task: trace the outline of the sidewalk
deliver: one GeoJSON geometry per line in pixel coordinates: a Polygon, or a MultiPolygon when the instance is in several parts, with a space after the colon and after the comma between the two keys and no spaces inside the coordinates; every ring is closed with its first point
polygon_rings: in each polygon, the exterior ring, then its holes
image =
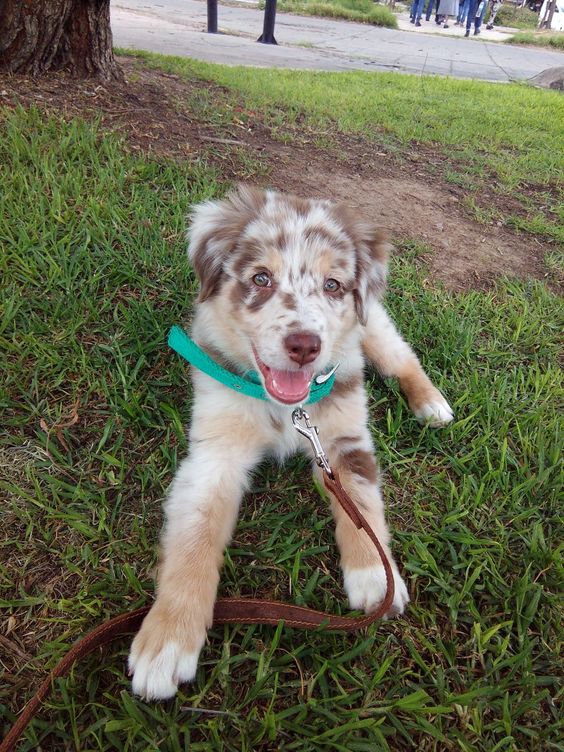
{"type": "MultiPolygon", "coordinates": [[[[437,34],[441,36],[465,37],[465,27],[461,27],[455,26],[452,20],[449,21],[449,29],[444,29],[442,25],[437,25],[434,20],[434,13],[428,22],[426,21],[424,15],[421,21],[421,27],[417,27],[410,22],[409,9],[403,11],[394,13],[398,23],[398,30],[412,32],[419,34],[437,34]]],[[[494,41],[505,42],[511,36],[517,33],[519,29],[508,27],[502,27],[497,25],[491,30],[486,30],[486,24],[483,22],[480,32],[479,38],[486,41],[494,41]]],[[[257,0],[229,0],[229,4],[238,5],[244,7],[258,9],[259,7],[257,0]]],[[[470,37],[473,37],[473,27],[472,29],[470,37]]]]}
{"type": "MultiPolygon", "coordinates": [[[[440,36],[460,37],[465,38],[465,27],[455,26],[452,19],[449,20],[449,29],[444,29],[442,25],[436,25],[433,14],[428,22],[423,15],[421,22],[421,27],[417,27],[410,22],[408,11],[396,14],[399,29],[403,31],[409,31],[418,34],[436,34],[440,36]]],[[[482,23],[479,36],[474,38],[472,26],[469,39],[502,42],[506,42],[508,38],[517,33],[518,29],[507,27],[496,26],[491,30],[487,30],[485,23],[482,23]]]]}

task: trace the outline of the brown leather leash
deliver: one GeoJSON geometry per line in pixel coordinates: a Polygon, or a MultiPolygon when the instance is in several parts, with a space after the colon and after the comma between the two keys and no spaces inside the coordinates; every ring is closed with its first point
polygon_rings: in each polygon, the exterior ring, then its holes
{"type": "MultiPolygon", "coordinates": [[[[322,465],[325,487],[336,499],[358,529],[363,529],[376,547],[385,570],[387,588],[385,597],[376,611],[361,617],[338,616],[282,602],[256,599],[224,598],[217,600],[214,609],[213,626],[232,623],[274,625],[282,621],[290,627],[306,629],[321,627],[331,630],[351,632],[368,626],[388,612],[393,602],[395,590],[392,569],[388,558],[379,540],[342,485],[337,474],[332,472],[328,465],[322,465]]],[[[120,615],[98,626],[75,644],[51,672],[28,703],[0,745],[0,752],[12,752],[19,738],[51,691],[53,680],[67,675],[75,662],[118,638],[137,631],[151,606],[145,606],[131,612],[120,615]]]]}

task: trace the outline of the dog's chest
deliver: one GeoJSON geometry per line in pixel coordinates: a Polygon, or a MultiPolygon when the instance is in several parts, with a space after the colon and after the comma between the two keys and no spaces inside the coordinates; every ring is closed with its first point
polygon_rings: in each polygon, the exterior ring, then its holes
{"type": "Polygon", "coordinates": [[[285,408],[280,408],[275,405],[267,407],[265,411],[268,423],[270,443],[270,451],[274,457],[281,460],[286,458],[300,450],[307,449],[306,442],[303,441],[293,425],[291,417],[291,411],[285,408]]]}

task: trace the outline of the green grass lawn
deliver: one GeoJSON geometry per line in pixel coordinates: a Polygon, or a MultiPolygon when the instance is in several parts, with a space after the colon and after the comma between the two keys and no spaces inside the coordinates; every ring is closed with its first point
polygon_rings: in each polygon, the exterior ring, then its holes
{"type": "MultiPolygon", "coordinates": [[[[169,750],[253,752],[271,750],[455,750],[489,752],[559,749],[559,722],[562,561],[558,547],[562,486],[558,402],[562,395],[562,374],[557,362],[564,316],[561,300],[543,282],[502,280],[488,291],[450,292],[421,283],[423,271],[416,247],[407,243],[393,263],[388,307],[455,409],[456,422],[439,432],[418,427],[394,384],[368,377],[373,433],[385,476],[384,491],[396,554],[413,598],[405,617],[356,635],[309,633],[283,628],[231,626],[213,629],[195,681],[169,703],[149,704],[131,696],[125,668],[126,642],[82,662],[58,688],[27,734],[20,750],[169,750]]],[[[165,347],[166,331],[189,312],[196,285],[185,258],[185,213],[192,202],[221,194],[227,187],[206,164],[131,154],[119,135],[110,135],[97,124],[46,116],[35,110],[0,111],[0,141],[1,343],[4,358],[1,388],[0,486],[3,504],[0,579],[4,637],[34,648],[35,657],[18,659],[0,687],[0,710],[6,723],[44,674],[82,633],[107,618],[151,601],[163,496],[186,443],[183,430],[191,409],[187,367],[165,347]]],[[[376,123],[393,135],[398,150],[416,134],[468,150],[478,143],[495,145],[483,158],[498,165],[512,153],[506,174],[553,180],[562,154],[549,155],[546,145],[557,141],[558,96],[517,87],[492,87],[488,108],[472,104],[475,85],[431,79],[416,82],[424,94],[414,101],[400,77],[366,78],[374,93],[370,100],[357,99],[361,78],[300,74],[300,94],[287,112],[322,119],[336,113],[342,130],[382,113],[376,123]],[[456,90],[469,124],[481,122],[480,139],[453,106],[450,133],[442,117],[456,90]],[[379,104],[387,95],[397,109],[395,117],[379,104]],[[543,119],[545,137],[540,143],[533,131],[543,119]],[[315,98],[324,84],[327,102],[322,106],[315,98]],[[336,99],[338,80],[351,92],[336,99]],[[510,118],[522,137],[510,138],[510,118]]],[[[329,512],[312,486],[305,462],[298,457],[286,469],[265,463],[256,475],[222,573],[223,593],[263,593],[334,612],[345,611],[329,512]]],[[[253,75],[215,68],[213,76],[280,114],[289,74],[253,70],[253,75]]]]}
{"type": "Polygon", "coordinates": [[[507,43],[516,44],[540,46],[564,50],[564,32],[549,32],[545,31],[539,32],[524,31],[514,35],[507,40],[507,43]]]}
{"type": "Polygon", "coordinates": [[[277,6],[279,10],[304,15],[309,15],[333,18],[337,18],[379,26],[391,28],[397,28],[397,21],[394,13],[388,7],[376,4],[371,0],[280,0],[277,6]]]}

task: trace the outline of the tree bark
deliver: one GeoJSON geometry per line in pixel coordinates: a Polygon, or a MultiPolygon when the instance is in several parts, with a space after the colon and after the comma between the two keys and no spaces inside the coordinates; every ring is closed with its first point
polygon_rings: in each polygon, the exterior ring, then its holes
{"type": "Polygon", "coordinates": [[[102,79],[122,79],[122,74],[113,54],[109,8],[111,0],[0,0],[0,71],[31,74],[35,76],[56,70],[65,70],[77,77],[94,77],[102,79]]]}
{"type": "Polygon", "coordinates": [[[551,29],[552,22],[555,11],[556,5],[556,0],[552,0],[552,1],[548,3],[543,18],[539,20],[538,28],[543,29],[551,29]]]}

